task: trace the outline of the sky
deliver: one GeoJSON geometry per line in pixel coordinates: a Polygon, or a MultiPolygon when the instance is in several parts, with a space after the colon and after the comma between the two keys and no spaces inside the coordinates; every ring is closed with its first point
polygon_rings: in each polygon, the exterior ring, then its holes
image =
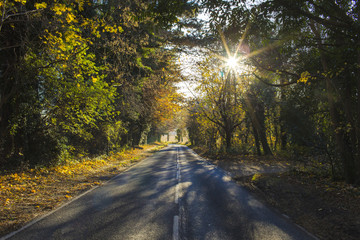
{"type": "MultiPolygon", "coordinates": [[[[195,89],[197,84],[196,81],[200,76],[197,69],[198,64],[203,60],[205,55],[202,50],[197,47],[190,49],[186,49],[186,51],[180,53],[178,57],[179,57],[179,63],[182,74],[186,80],[186,81],[176,84],[178,88],[178,92],[187,98],[191,98],[196,97],[196,93],[195,89]]],[[[206,28],[209,18],[208,13],[200,12],[197,17],[199,20],[203,21],[203,28],[206,28]]],[[[193,30],[191,29],[183,29],[184,34],[191,34],[193,30]]]]}

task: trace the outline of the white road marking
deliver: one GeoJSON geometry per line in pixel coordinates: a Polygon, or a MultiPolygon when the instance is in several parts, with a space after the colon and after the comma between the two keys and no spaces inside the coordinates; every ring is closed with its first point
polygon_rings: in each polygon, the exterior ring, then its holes
{"type": "Polygon", "coordinates": [[[179,184],[176,184],[175,191],[175,203],[178,204],[179,194],[179,184]]]}
{"type": "Polygon", "coordinates": [[[321,240],[313,234],[307,231],[306,229],[299,225],[295,223],[296,226],[305,232],[316,240],[321,240]]]}
{"type": "MultiPolygon", "coordinates": [[[[177,148],[176,159],[176,167],[177,171],[176,172],[176,176],[177,182],[175,188],[175,204],[178,204],[179,202],[179,193],[180,175],[180,171],[179,152],[179,148],[177,148]]],[[[178,240],[179,238],[179,216],[177,215],[174,216],[173,229],[173,240],[178,240]]],[[[180,205],[179,207],[179,213],[180,211],[180,205]]]]}
{"type": "Polygon", "coordinates": [[[178,240],[179,238],[179,218],[176,214],[174,217],[173,228],[173,240],[178,240]]]}

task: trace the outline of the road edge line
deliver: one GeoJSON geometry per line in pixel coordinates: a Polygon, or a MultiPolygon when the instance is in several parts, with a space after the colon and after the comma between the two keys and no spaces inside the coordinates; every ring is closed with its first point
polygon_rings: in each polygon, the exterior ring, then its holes
{"type": "Polygon", "coordinates": [[[31,221],[21,228],[4,236],[0,238],[0,240],[5,240],[12,237],[18,233],[26,229],[40,221],[54,213],[59,210],[65,207],[71,203],[75,201],[85,195],[98,188],[100,186],[96,186],[79,195],[67,202],[63,204],[51,211],[43,215],[38,217],[31,221]]]}

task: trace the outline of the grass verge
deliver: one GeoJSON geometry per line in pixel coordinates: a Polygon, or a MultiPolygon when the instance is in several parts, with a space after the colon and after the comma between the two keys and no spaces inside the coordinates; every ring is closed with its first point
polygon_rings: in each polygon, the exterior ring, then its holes
{"type": "Polygon", "coordinates": [[[155,145],[146,145],[139,148],[126,150],[122,152],[92,159],[86,159],[76,162],[69,162],[63,165],[52,167],[45,167],[25,170],[21,172],[5,173],[0,176],[0,236],[7,234],[21,227],[34,218],[44,214],[56,208],[85,191],[95,186],[100,185],[131,166],[165,146],[157,144],[155,145]]]}
{"type": "Polygon", "coordinates": [[[199,154],[206,157],[212,162],[232,174],[234,180],[253,194],[260,200],[267,205],[276,209],[281,213],[289,217],[291,221],[295,222],[316,236],[321,239],[333,240],[352,240],[359,239],[360,233],[360,188],[341,182],[335,182],[310,168],[303,168],[296,163],[285,159],[278,159],[274,157],[264,157],[233,155],[229,156],[225,155],[208,155],[200,148],[193,149],[199,154]]]}
{"type": "Polygon", "coordinates": [[[255,177],[246,177],[234,179],[239,183],[253,193],[263,201],[277,209],[282,213],[288,216],[293,221],[306,229],[321,239],[351,240],[359,239],[360,233],[360,189],[344,183],[345,182],[334,182],[329,179],[320,177],[311,173],[307,172],[293,170],[289,172],[274,174],[259,174],[255,177]]]}

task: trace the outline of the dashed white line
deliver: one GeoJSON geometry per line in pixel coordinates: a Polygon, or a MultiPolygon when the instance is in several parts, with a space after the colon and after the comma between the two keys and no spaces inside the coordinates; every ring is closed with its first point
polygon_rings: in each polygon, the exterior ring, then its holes
{"type": "Polygon", "coordinates": [[[179,238],[179,218],[176,214],[174,217],[173,228],[173,240],[178,240],[179,238]]]}
{"type": "MultiPolygon", "coordinates": [[[[179,152],[179,148],[177,148],[176,159],[176,178],[177,180],[175,188],[175,204],[179,204],[179,189],[180,175],[180,171],[179,152]]],[[[173,240],[178,240],[179,238],[179,216],[177,215],[174,216],[173,229],[173,240]]],[[[180,210],[180,205],[179,208],[180,210]]]]}
{"type": "Polygon", "coordinates": [[[176,184],[175,191],[175,203],[178,204],[179,196],[179,184],[176,184]]]}

